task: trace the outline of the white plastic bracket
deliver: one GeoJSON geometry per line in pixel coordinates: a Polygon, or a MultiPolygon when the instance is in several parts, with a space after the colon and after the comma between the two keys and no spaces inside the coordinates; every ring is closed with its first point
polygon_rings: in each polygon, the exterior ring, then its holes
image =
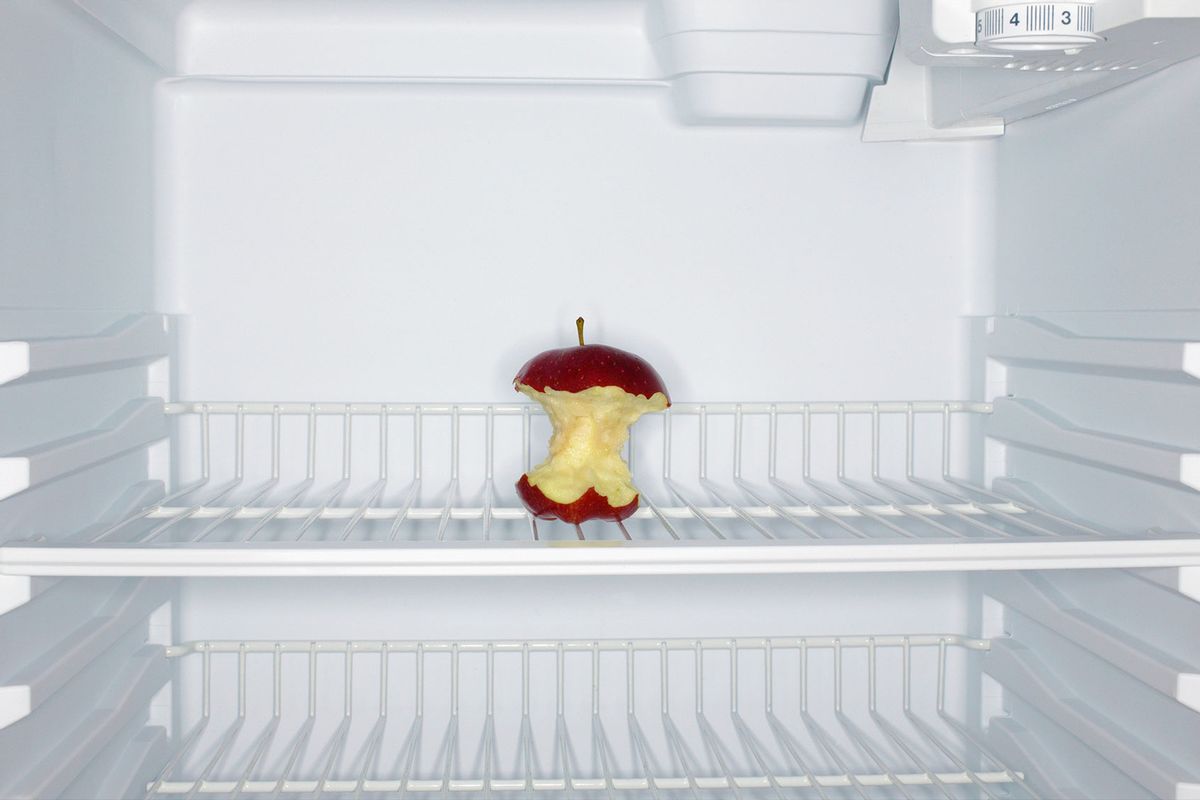
{"type": "Polygon", "coordinates": [[[97,429],[64,438],[0,458],[0,500],[32,487],[162,439],[167,433],[162,410],[163,402],[155,397],[131,401],[113,415],[97,429]]]}
{"type": "Polygon", "coordinates": [[[1200,567],[1191,566],[1156,568],[1137,570],[1136,575],[1180,594],[1192,600],[1200,602],[1200,567]]]}
{"type": "Polygon", "coordinates": [[[169,352],[170,336],[167,319],[161,315],[128,316],[96,335],[33,339],[26,341],[0,341],[0,385],[28,376],[34,377],[68,373],[76,371],[111,367],[128,363],[139,363],[167,356],[169,352]]]}
{"type": "Polygon", "coordinates": [[[0,686],[0,730],[4,729],[13,723],[26,717],[32,712],[32,691],[30,686],[25,684],[0,686]]]}
{"type": "Polygon", "coordinates": [[[914,63],[906,57],[898,40],[885,83],[876,86],[871,90],[862,136],[863,142],[920,141],[989,138],[1001,136],[1005,131],[1004,120],[999,118],[970,119],[951,126],[936,127],[932,124],[930,115],[929,74],[931,68],[914,63]]]}
{"type": "Polygon", "coordinates": [[[0,577],[0,616],[28,603],[35,597],[46,591],[62,579],[58,577],[44,576],[8,575],[3,573],[0,577]]]}
{"type": "MultiPolygon", "coordinates": [[[[1200,342],[1165,339],[1082,336],[1036,317],[1003,316],[989,318],[986,341],[986,353],[990,361],[1021,364],[1065,364],[1095,370],[1160,373],[1169,377],[1184,376],[1191,379],[1200,379],[1200,342]]],[[[998,395],[988,394],[989,401],[998,395]]]]}
{"type": "Polygon", "coordinates": [[[0,575],[0,615],[4,614],[29,602],[33,596],[33,578],[25,576],[0,575]]]}
{"type": "Polygon", "coordinates": [[[1179,484],[1200,492],[1200,454],[1171,445],[1081,428],[1063,419],[1032,400],[999,399],[993,404],[994,411],[986,422],[986,436],[1025,449],[1049,453],[1054,456],[1084,462],[1114,471],[1129,473],[1170,485],[1179,484]]]}

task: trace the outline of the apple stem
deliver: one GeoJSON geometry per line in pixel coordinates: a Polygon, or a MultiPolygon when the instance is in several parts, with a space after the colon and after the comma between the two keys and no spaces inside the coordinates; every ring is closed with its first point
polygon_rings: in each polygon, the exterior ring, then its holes
{"type": "Polygon", "coordinates": [[[577,317],[576,323],[579,345],[584,346],[585,345],[584,336],[584,317],[577,317]]]}

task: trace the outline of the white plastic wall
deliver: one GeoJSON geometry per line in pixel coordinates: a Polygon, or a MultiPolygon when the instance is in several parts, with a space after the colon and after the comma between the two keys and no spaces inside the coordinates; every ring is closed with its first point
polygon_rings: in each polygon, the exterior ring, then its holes
{"type": "Polygon", "coordinates": [[[99,308],[129,311],[149,310],[153,303],[153,86],[159,71],[137,51],[113,36],[72,3],[41,0],[10,0],[0,10],[0,127],[0,307],[99,308]]]}
{"type": "Polygon", "coordinates": [[[995,241],[998,312],[1197,309],[1200,305],[1197,252],[1200,248],[1200,154],[1194,144],[1200,120],[1200,60],[1192,60],[1098,97],[1011,126],[997,147],[995,241]]]}
{"type": "Polygon", "coordinates": [[[194,398],[509,399],[511,376],[530,354],[573,341],[576,315],[589,318],[588,337],[638,351],[661,370],[676,399],[755,398],[949,397],[965,392],[958,315],[974,310],[976,235],[989,180],[987,145],[861,145],[856,129],[684,127],[671,115],[665,91],[653,88],[317,82],[296,83],[181,81],[160,91],[161,305],[186,316],[181,395],[194,398]]]}

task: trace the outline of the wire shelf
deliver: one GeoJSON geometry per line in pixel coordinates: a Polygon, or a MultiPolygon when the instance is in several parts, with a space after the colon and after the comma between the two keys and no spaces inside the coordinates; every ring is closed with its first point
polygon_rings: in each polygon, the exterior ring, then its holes
{"type": "Polygon", "coordinates": [[[965,722],[954,707],[970,708],[972,658],[990,647],[990,641],[951,635],[690,640],[469,642],[352,641],[203,641],[170,647],[186,709],[176,752],[148,790],[150,797],[285,795],[363,797],[445,794],[467,796],[612,797],[924,798],[1033,797],[1024,774],[1003,764],[988,750],[978,724],[965,722]]]}
{"type": "Polygon", "coordinates": [[[182,486],[160,502],[94,535],[91,541],[145,544],[213,542],[415,542],[589,539],[750,541],[905,538],[978,539],[1105,535],[1095,527],[1047,511],[955,474],[956,458],[970,472],[965,456],[970,419],[991,412],[987,403],[911,403],[682,404],[642,426],[630,451],[643,505],[628,524],[594,523],[576,526],[532,519],[516,500],[511,484],[531,463],[538,427],[546,427],[539,408],[527,405],[280,404],[228,403],[167,404],[167,413],[197,424],[182,426],[177,451],[198,461],[198,475],[181,468],[182,486]],[[395,436],[396,418],[408,418],[406,436],[395,436]]]}
{"type": "Polygon", "coordinates": [[[0,572],[33,575],[303,575],[660,574],[1164,566],[1200,556],[1200,536],[1110,529],[1067,512],[1036,487],[986,475],[1003,473],[1003,461],[993,461],[988,435],[992,403],[935,402],[683,403],[635,424],[626,452],[642,502],[634,515],[621,523],[594,521],[578,526],[532,518],[520,504],[513,485],[540,457],[551,426],[539,407],[526,404],[416,404],[197,402],[164,404],[169,426],[169,491],[135,499],[107,520],[79,531],[6,543],[0,550],[0,572]]]}

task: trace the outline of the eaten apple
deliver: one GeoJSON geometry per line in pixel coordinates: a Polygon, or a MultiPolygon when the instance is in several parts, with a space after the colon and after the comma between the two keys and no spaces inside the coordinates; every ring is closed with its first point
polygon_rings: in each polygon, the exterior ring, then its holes
{"type": "Polygon", "coordinates": [[[611,346],[584,343],[583,317],[576,320],[579,345],[546,351],[529,360],[514,377],[514,389],[542,405],[553,427],[548,458],[519,479],[516,490],[527,508],[535,517],[577,524],[589,520],[624,520],[638,507],[638,493],[633,484],[629,467],[621,455],[632,424],[645,413],[665,410],[671,402],[661,377],[650,364],[638,356],[611,346]]]}

